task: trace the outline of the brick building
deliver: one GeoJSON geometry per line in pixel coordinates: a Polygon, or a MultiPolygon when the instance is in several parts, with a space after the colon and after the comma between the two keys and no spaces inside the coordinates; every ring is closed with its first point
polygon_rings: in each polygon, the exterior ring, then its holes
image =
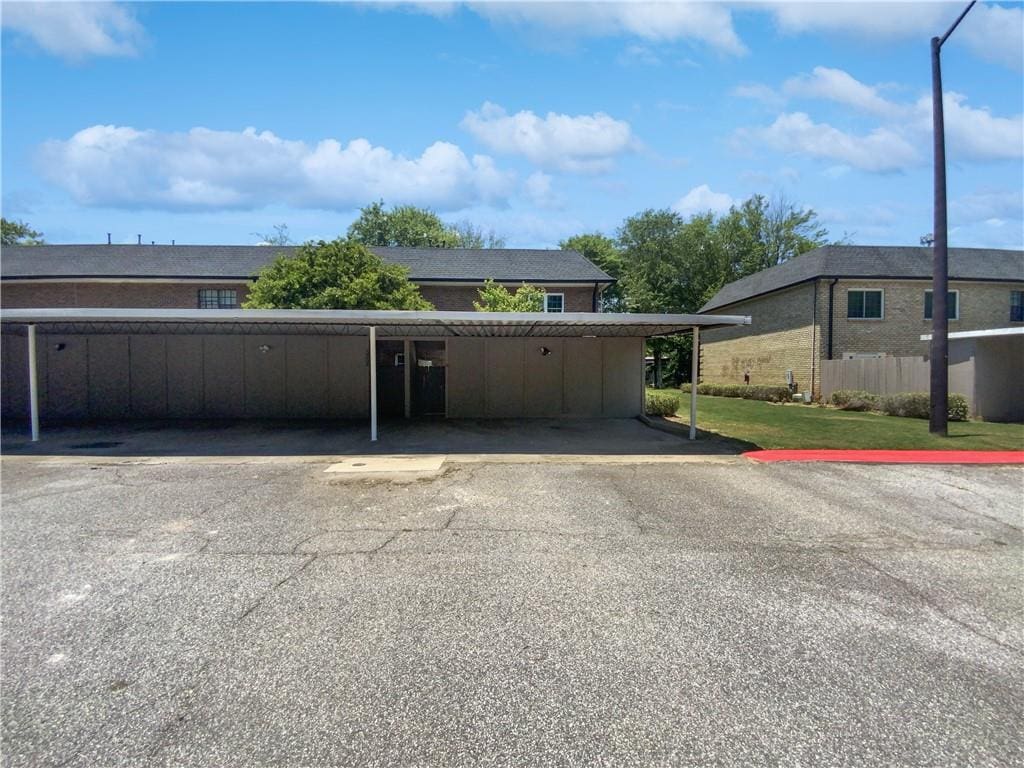
{"type": "MultiPolygon", "coordinates": [[[[751,384],[785,385],[790,374],[797,391],[819,393],[821,360],[878,356],[927,356],[929,343],[920,338],[931,331],[931,248],[912,247],[825,246],[780,265],[725,285],[700,311],[752,316],[752,325],[710,330],[701,336],[701,381],[712,383],[742,383],[747,373],[751,384]]],[[[950,332],[1024,326],[1024,251],[952,248],[949,252],[950,332]]]]}
{"type": "MultiPolygon", "coordinates": [[[[134,308],[228,309],[240,307],[256,274],[280,254],[294,254],[295,247],[251,246],[154,245],[46,245],[5,247],[0,257],[0,304],[6,308],[134,308]]],[[[399,264],[410,269],[410,279],[420,287],[421,294],[440,311],[471,310],[485,279],[492,279],[512,289],[527,281],[546,291],[545,312],[598,312],[602,290],[614,280],[577,252],[560,250],[395,248],[372,248],[385,262],[399,264]]]]}

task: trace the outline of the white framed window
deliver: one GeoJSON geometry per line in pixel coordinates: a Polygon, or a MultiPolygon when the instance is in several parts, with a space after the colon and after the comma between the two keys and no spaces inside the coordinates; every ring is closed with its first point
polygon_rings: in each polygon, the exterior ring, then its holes
{"type": "Polygon", "coordinates": [[[544,312],[559,313],[564,312],[564,293],[545,293],[544,312]]]}
{"type": "Polygon", "coordinates": [[[1024,322],[1024,291],[1019,291],[1011,290],[1010,319],[1011,322],[1024,322]]]}
{"type": "MultiPolygon", "coordinates": [[[[959,320],[959,290],[949,290],[947,293],[947,319],[952,320],[959,320]]],[[[933,318],[933,294],[932,290],[925,290],[924,295],[924,319],[929,320],[933,318]]]]}
{"type": "Polygon", "coordinates": [[[237,291],[233,289],[199,289],[198,294],[198,308],[203,309],[228,309],[237,308],[237,291]]]}
{"type": "Polygon", "coordinates": [[[879,320],[884,318],[884,289],[857,289],[847,291],[847,319],[879,320]]]}

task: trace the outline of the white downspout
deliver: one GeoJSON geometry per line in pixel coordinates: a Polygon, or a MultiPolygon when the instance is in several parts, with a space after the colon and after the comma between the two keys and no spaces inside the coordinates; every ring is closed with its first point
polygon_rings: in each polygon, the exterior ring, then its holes
{"type": "Polygon", "coordinates": [[[695,441],[697,433],[696,421],[697,417],[697,397],[699,350],[699,326],[692,326],[691,382],[689,439],[695,441]]]}
{"type": "Polygon", "coordinates": [[[373,326],[369,326],[369,350],[370,372],[370,407],[371,429],[371,441],[377,441],[378,437],[377,391],[376,339],[376,328],[373,326]]]}
{"type": "Polygon", "coordinates": [[[37,366],[36,327],[30,323],[27,327],[28,349],[29,381],[31,428],[31,439],[34,443],[39,441],[39,416],[37,366]]]}

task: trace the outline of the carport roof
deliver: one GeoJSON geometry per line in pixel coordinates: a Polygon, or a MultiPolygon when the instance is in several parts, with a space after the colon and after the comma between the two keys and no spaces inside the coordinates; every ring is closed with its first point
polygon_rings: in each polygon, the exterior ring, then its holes
{"type": "Polygon", "coordinates": [[[570,313],[515,313],[328,310],[215,310],[171,309],[68,309],[13,309],[0,312],[0,320],[7,330],[17,330],[17,326],[37,325],[43,333],[117,333],[121,334],[166,333],[182,334],[229,333],[367,335],[371,326],[376,327],[378,337],[436,336],[443,337],[647,337],[686,333],[696,326],[707,328],[750,324],[750,317],[737,315],[570,313]]]}

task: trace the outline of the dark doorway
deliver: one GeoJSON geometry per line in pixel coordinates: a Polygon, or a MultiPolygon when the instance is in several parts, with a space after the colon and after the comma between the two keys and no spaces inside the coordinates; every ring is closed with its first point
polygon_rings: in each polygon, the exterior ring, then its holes
{"type": "Polygon", "coordinates": [[[404,341],[380,340],[377,344],[377,385],[378,413],[381,418],[401,417],[405,416],[405,368],[404,341]]]}
{"type": "Polygon", "coordinates": [[[416,341],[411,345],[413,352],[411,386],[411,397],[412,415],[417,416],[446,416],[446,347],[444,341],[416,341]]]}

